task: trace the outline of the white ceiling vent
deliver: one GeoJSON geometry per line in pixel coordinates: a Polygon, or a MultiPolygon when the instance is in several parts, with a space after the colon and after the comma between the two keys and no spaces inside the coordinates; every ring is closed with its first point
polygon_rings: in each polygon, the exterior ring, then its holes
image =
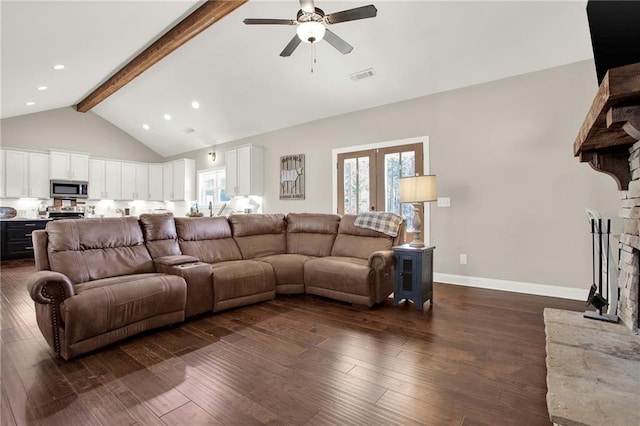
{"type": "Polygon", "coordinates": [[[195,133],[195,129],[191,128],[193,127],[189,127],[184,129],[183,128],[183,132],[186,134],[191,134],[195,133]]]}
{"type": "Polygon", "coordinates": [[[363,70],[350,75],[351,80],[354,81],[358,81],[369,78],[374,77],[375,75],[373,68],[368,68],[370,69],[363,70]]]}

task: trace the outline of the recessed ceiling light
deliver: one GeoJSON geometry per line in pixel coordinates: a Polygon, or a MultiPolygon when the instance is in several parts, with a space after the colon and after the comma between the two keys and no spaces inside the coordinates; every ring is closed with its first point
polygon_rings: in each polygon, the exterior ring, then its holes
{"type": "Polygon", "coordinates": [[[199,109],[200,107],[200,105],[198,101],[193,101],[191,105],[194,109],[199,109]]]}
{"type": "Polygon", "coordinates": [[[35,102],[31,101],[27,102],[26,103],[27,106],[31,106],[35,105],[35,102]]]}
{"type": "Polygon", "coordinates": [[[150,129],[150,126],[149,125],[145,123],[145,124],[142,125],[143,129],[148,130],[150,129]]]}
{"type": "Polygon", "coordinates": [[[170,120],[172,119],[171,115],[167,113],[168,114],[164,114],[164,119],[166,120],[170,120]]]}
{"type": "Polygon", "coordinates": [[[43,85],[44,86],[41,86],[37,87],[38,92],[39,91],[43,91],[48,89],[48,87],[43,85]]]}
{"type": "Polygon", "coordinates": [[[53,66],[53,69],[56,70],[61,70],[65,68],[66,67],[62,64],[57,64],[53,66]]]}

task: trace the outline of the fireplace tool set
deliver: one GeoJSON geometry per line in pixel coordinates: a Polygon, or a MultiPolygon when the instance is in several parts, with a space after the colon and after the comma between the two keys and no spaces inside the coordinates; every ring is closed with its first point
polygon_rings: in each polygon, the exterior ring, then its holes
{"type": "Polygon", "coordinates": [[[620,320],[616,314],[618,297],[617,281],[613,283],[614,287],[610,288],[610,258],[612,258],[610,251],[610,228],[611,220],[607,218],[605,230],[603,227],[603,220],[600,218],[590,218],[592,241],[592,282],[588,296],[586,306],[594,306],[598,311],[585,311],[584,316],[586,318],[599,320],[616,323],[620,320]],[[596,286],[596,262],[598,266],[598,283],[596,286]],[[603,308],[609,307],[609,313],[603,313],[603,308]],[[608,300],[611,294],[611,304],[608,300]]]}

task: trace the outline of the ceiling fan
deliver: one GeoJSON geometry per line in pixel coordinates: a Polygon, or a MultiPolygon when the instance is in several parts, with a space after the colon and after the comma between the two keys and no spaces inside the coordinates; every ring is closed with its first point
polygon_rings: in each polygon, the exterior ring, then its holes
{"type": "Polygon", "coordinates": [[[302,41],[312,44],[316,43],[324,38],[331,45],[343,54],[349,54],[354,48],[340,37],[328,29],[327,25],[356,20],[375,17],[377,14],[377,10],[374,5],[369,5],[337,12],[331,14],[325,15],[324,11],[316,7],[313,0],[300,0],[300,9],[295,20],[280,19],[246,18],[243,22],[248,25],[297,25],[297,33],[279,55],[283,57],[289,57],[302,41]]]}

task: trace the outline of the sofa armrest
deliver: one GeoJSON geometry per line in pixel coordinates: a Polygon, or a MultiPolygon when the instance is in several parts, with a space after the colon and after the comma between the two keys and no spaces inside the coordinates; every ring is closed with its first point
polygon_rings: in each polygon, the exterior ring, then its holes
{"type": "Polygon", "coordinates": [[[173,266],[190,263],[194,263],[200,261],[197,257],[186,255],[172,255],[168,256],[164,256],[154,259],[154,263],[157,265],[169,266],[173,266]]]}
{"type": "Polygon", "coordinates": [[[185,257],[183,258],[192,257],[189,261],[176,264],[156,263],[156,270],[161,273],[180,276],[184,279],[187,285],[187,298],[185,308],[185,317],[190,317],[202,313],[212,311],[213,307],[212,265],[198,261],[197,258],[189,256],[167,256],[172,258],[185,257]]]}
{"type": "Polygon", "coordinates": [[[75,295],[74,285],[67,276],[58,272],[43,270],[30,275],[27,279],[26,285],[31,297],[36,303],[35,309],[37,323],[47,342],[56,353],[60,354],[60,329],[63,325],[60,307],[63,301],[75,295]]]}
{"type": "Polygon", "coordinates": [[[393,251],[389,250],[379,250],[381,251],[376,251],[371,254],[368,259],[368,267],[378,270],[389,270],[393,268],[395,260],[393,251]]]}
{"type": "Polygon", "coordinates": [[[38,271],[28,277],[26,285],[31,297],[36,303],[45,304],[58,304],[67,298],[75,295],[73,284],[67,276],[61,273],[52,271],[38,271]]]}

